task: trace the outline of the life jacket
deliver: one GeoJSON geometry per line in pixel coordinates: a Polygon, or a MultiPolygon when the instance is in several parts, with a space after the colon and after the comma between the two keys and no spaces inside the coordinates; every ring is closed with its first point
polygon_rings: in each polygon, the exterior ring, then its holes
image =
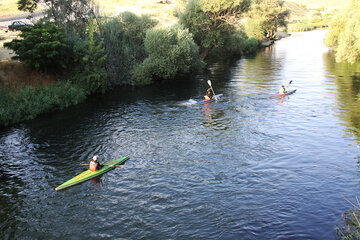
{"type": "Polygon", "coordinates": [[[207,95],[204,96],[205,100],[206,101],[211,100],[211,98],[207,95]]]}
{"type": "Polygon", "coordinates": [[[286,92],[285,88],[280,88],[279,90],[279,94],[285,94],[286,92]]]}
{"type": "Polygon", "coordinates": [[[93,172],[97,171],[99,168],[100,163],[99,165],[99,163],[94,161],[90,161],[89,166],[89,170],[93,172]]]}

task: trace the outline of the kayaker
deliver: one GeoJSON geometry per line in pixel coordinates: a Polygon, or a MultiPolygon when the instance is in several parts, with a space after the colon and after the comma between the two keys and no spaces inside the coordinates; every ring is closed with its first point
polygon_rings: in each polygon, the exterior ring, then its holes
{"type": "Polygon", "coordinates": [[[97,156],[93,156],[93,157],[89,164],[89,170],[94,172],[102,168],[104,166],[98,162],[98,158],[97,156]]]}
{"type": "Polygon", "coordinates": [[[208,90],[207,88],[206,95],[204,97],[205,101],[211,100],[213,96],[213,94],[211,90],[211,88],[209,88],[208,90]]]}
{"type": "Polygon", "coordinates": [[[282,95],[286,93],[286,90],[284,85],[282,85],[281,88],[280,88],[278,93],[280,94],[278,95],[282,95]]]}

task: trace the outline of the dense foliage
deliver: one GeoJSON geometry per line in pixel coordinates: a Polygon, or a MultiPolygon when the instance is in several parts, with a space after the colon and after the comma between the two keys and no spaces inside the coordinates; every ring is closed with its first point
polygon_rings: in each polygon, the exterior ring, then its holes
{"type": "Polygon", "coordinates": [[[21,39],[15,39],[10,42],[4,43],[4,46],[15,51],[16,55],[12,59],[17,59],[24,62],[27,66],[38,69],[43,71],[60,72],[64,71],[68,67],[71,56],[71,49],[67,42],[67,36],[66,36],[63,28],[58,26],[52,22],[41,22],[41,21],[30,27],[23,28],[22,32],[20,35],[21,39]]]}
{"type": "MultiPolygon", "coordinates": [[[[13,89],[6,94],[7,103],[18,106],[12,110],[1,110],[7,116],[1,124],[7,124],[25,119],[32,118],[41,112],[45,112],[75,103],[93,93],[98,91],[105,92],[108,86],[123,85],[143,85],[170,80],[198,71],[204,66],[203,60],[211,53],[218,55],[229,56],[254,53],[257,49],[259,41],[267,34],[276,32],[278,28],[286,25],[285,19],[288,13],[282,6],[282,0],[188,0],[185,12],[180,14],[179,25],[174,25],[170,27],[154,27],[159,23],[148,16],[138,16],[127,11],[114,18],[99,18],[98,11],[92,0],[45,0],[41,2],[47,5],[45,18],[30,28],[24,28],[20,38],[4,45],[16,52],[16,59],[22,60],[28,66],[47,73],[58,74],[60,82],[52,87],[25,87],[17,91],[13,89]],[[56,92],[64,90],[69,91],[69,95],[56,92]],[[57,97],[61,95],[67,97],[67,101],[57,97]],[[52,101],[48,97],[56,99],[52,101]]],[[[37,8],[40,1],[36,0],[19,0],[18,5],[20,10],[33,11],[37,8]]]]}
{"type": "Polygon", "coordinates": [[[202,65],[198,55],[198,48],[188,30],[178,25],[166,28],[155,28],[148,31],[145,40],[145,46],[148,56],[143,62],[135,67],[133,73],[133,77],[137,85],[149,84],[154,81],[173,79],[178,76],[189,73],[193,70],[199,69],[202,65]]]}
{"type": "Polygon", "coordinates": [[[139,17],[132,13],[128,12],[124,12],[117,18],[112,18],[101,24],[101,36],[104,38],[105,50],[107,57],[105,62],[107,71],[109,78],[109,85],[134,85],[130,72],[135,65],[141,63],[147,56],[144,44],[144,40],[146,36],[146,31],[154,27],[158,23],[145,15],[139,17]]]}
{"type": "Polygon", "coordinates": [[[335,51],[336,57],[336,62],[346,62],[354,63],[360,60],[360,2],[355,0],[353,0],[351,4],[345,11],[340,13],[334,18],[330,24],[330,28],[328,32],[325,40],[325,44],[330,47],[335,51]]]}
{"type": "Polygon", "coordinates": [[[105,59],[106,59],[105,50],[103,46],[103,42],[98,35],[95,34],[95,29],[92,17],[88,26],[88,30],[87,37],[83,40],[74,32],[72,40],[73,48],[73,62],[74,64],[70,72],[68,79],[75,83],[80,85],[85,89],[87,94],[95,92],[99,90],[104,93],[107,87],[108,87],[107,74],[104,63],[105,59]]]}
{"type": "Polygon", "coordinates": [[[100,90],[104,91],[107,86],[107,75],[103,63],[105,59],[103,44],[99,38],[95,36],[94,24],[91,17],[89,25],[86,26],[87,32],[83,34],[75,31],[66,35],[64,27],[60,27],[54,22],[44,21],[40,21],[32,27],[25,28],[20,35],[23,39],[15,39],[12,41],[4,44],[4,46],[14,50],[16,54],[13,58],[23,61],[28,67],[37,69],[49,73],[55,73],[67,76],[74,82],[78,84],[84,88],[88,94],[100,90]],[[83,39],[81,35],[87,36],[83,39]]]}
{"type": "Polygon", "coordinates": [[[222,48],[226,46],[231,37],[236,31],[234,23],[238,21],[243,13],[247,11],[250,5],[250,1],[246,0],[240,1],[242,0],[223,1],[219,0],[205,1],[189,0],[186,10],[180,17],[180,23],[187,28],[193,35],[195,41],[200,48],[200,55],[202,59],[205,59],[211,49],[222,48]]]}
{"type": "Polygon", "coordinates": [[[0,86],[1,101],[0,102],[0,126],[6,126],[20,121],[32,119],[40,114],[53,111],[59,109],[63,109],[80,102],[85,99],[85,94],[84,90],[76,85],[65,82],[60,82],[54,85],[44,86],[35,86],[37,87],[28,86],[22,89],[10,89],[0,86]]]}
{"type": "Polygon", "coordinates": [[[245,25],[247,33],[249,37],[253,37],[261,41],[264,37],[270,38],[274,38],[278,28],[287,26],[286,18],[287,18],[290,12],[283,5],[285,1],[279,0],[255,0],[252,5],[250,10],[247,15],[250,17],[247,20],[245,25]]]}
{"type": "Polygon", "coordinates": [[[90,16],[97,16],[98,11],[96,5],[92,0],[35,0],[18,0],[18,9],[22,11],[28,11],[32,12],[36,10],[40,3],[46,5],[45,10],[45,18],[52,21],[56,21],[57,25],[66,26],[66,30],[72,30],[72,28],[83,29],[88,23],[89,25],[90,16]]]}

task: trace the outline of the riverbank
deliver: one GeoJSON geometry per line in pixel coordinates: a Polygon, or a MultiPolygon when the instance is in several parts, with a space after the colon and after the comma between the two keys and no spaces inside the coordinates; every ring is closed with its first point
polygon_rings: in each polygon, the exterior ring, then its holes
{"type": "MultiPolygon", "coordinates": [[[[45,52],[43,48],[37,48],[39,42],[31,40],[44,39],[36,34],[35,27],[39,28],[41,34],[48,29],[36,23],[28,32],[31,37],[27,38],[26,35],[22,35],[25,39],[21,42],[13,43],[10,47],[14,49],[21,49],[18,57],[28,65],[45,72],[56,67],[63,68],[57,72],[65,75],[69,78],[61,81],[69,80],[73,83],[81,85],[84,89],[88,89],[87,96],[94,92],[105,91],[108,86],[134,85],[139,86],[156,82],[173,81],[176,77],[194,73],[205,65],[200,61],[201,57],[205,58],[204,53],[208,54],[207,49],[215,48],[218,39],[211,39],[211,43],[199,57],[198,53],[202,43],[197,37],[198,42],[195,44],[195,37],[188,29],[186,24],[182,27],[173,24],[170,19],[178,19],[172,11],[172,18],[168,17],[162,21],[159,28],[158,21],[152,20],[153,16],[140,16],[128,12],[105,22],[101,32],[105,47],[99,45],[96,49],[89,45],[81,51],[74,53],[75,49],[82,47],[65,40],[61,43],[68,48],[64,51],[50,47],[45,52]],[[155,49],[165,44],[169,44],[162,52],[158,50],[151,52],[151,48],[155,49]],[[146,50],[145,40],[153,45],[146,50]],[[68,59],[77,59],[59,63],[59,59],[68,59]],[[79,59],[89,59],[89,56],[95,58],[84,62],[79,59]],[[69,53],[80,54],[73,58],[69,53]],[[120,56],[123,62],[118,62],[119,55],[125,53],[120,56]],[[166,37],[160,42],[159,37],[166,37]],[[149,34],[151,28],[156,29],[149,34]],[[58,52],[63,54],[59,58],[58,52]],[[175,45],[177,49],[171,50],[175,45]],[[32,39],[25,44],[27,39],[32,39]],[[124,43],[120,46],[116,43],[124,43]],[[71,47],[74,51],[68,51],[71,47]],[[172,26],[166,27],[167,23],[172,26]],[[127,36],[122,39],[121,35],[127,36]],[[51,57],[57,55],[55,59],[51,57]],[[100,62],[95,64],[96,60],[100,62]]],[[[223,46],[227,53],[239,56],[256,52],[260,42],[254,38],[249,38],[239,30],[237,34],[228,32],[228,45],[218,45],[216,50],[223,50],[223,46]]],[[[44,84],[23,86],[18,89],[17,84],[12,84],[3,73],[3,91],[9,90],[9,98],[16,102],[15,97],[24,93],[30,95],[22,97],[24,102],[17,104],[28,106],[27,101],[35,96],[33,89],[45,89],[51,91],[52,87],[59,88],[60,84],[50,84],[43,88],[44,84]]],[[[156,2],[145,5],[152,11],[156,12],[162,9],[167,9],[166,13],[177,6],[169,2],[156,2]]],[[[2,123],[6,125],[22,120],[17,115],[12,121],[10,116],[2,123]]],[[[54,105],[55,110],[62,108],[61,101],[66,101],[60,98],[59,102],[52,102],[48,105],[54,105]]],[[[8,51],[3,51],[1,59],[10,59],[12,53],[8,51]]],[[[49,41],[47,46],[57,46],[53,39],[42,40],[40,45],[43,46],[44,41],[49,41]]],[[[78,39],[85,44],[91,44],[99,39],[78,39]]],[[[4,41],[10,41],[17,36],[7,32],[4,41]]],[[[25,119],[34,118],[34,113],[28,118],[25,113],[20,114],[25,119]]],[[[218,27],[210,30],[207,35],[212,36],[210,33],[218,31],[218,27]]],[[[46,101],[39,98],[32,101],[37,102],[46,101]]],[[[42,111],[51,111],[46,106],[42,111]]],[[[74,102],[78,102],[76,94],[74,102]]],[[[69,36],[73,39],[79,36],[69,36]]],[[[120,11],[130,10],[127,8],[120,11]]]]}
{"type": "Polygon", "coordinates": [[[23,63],[15,61],[7,61],[5,60],[0,62],[0,93],[1,97],[0,106],[0,127],[8,126],[26,120],[34,119],[36,117],[42,114],[59,110],[62,110],[68,107],[79,103],[85,100],[86,96],[84,89],[67,81],[59,81],[57,76],[43,73],[25,67],[23,63]]]}
{"type": "Polygon", "coordinates": [[[0,233],[0,239],[175,239],[316,239],[337,240],[336,225],[340,224],[342,214],[352,206],[344,198],[354,201],[360,191],[359,152],[357,148],[360,138],[356,139],[350,132],[359,128],[357,121],[360,108],[351,107],[359,103],[354,94],[358,92],[358,83],[348,65],[337,64],[323,45],[324,30],[293,34],[288,38],[276,42],[270,51],[259,51],[255,56],[234,61],[219,61],[209,66],[214,92],[224,94],[220,101],[206,105],[190,105],[195,100],[201,99],[208,85],[205,78],[200,76],[194,80],[165,86],[150,86],[142,88],[120,88],[92,98],[77,106],[16,125],[0,132],[0,163],[3,167],[0,206],[2,210],[0,233]],[[99,155],[101,163],[130,154],[125,168],[112,171],[102,177],[99,182],[86,182],[62,192],[55,192],[55,187],[84,170],[79,164],[89,162],[93,155],[99,155]],[[292,80],[297,92],[283,99],[268,99],[281,85],[292,80]],[[97,221],[87,221],[95,215],[97,221]]]}

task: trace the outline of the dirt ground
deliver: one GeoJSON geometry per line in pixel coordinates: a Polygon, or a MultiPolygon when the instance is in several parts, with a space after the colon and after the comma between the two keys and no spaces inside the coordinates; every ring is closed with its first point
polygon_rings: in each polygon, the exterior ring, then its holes
{"type": "Polygon", "coordinates": [[[14,54],[12,50],[8,49],[3,47],[3,43],[12,41],[12,40],[16,38],[19,32],[14,32],[10,31],[6,32],[4,31],[6,30],[0,29],[0,61],[7,60],[11,59],[11,58],[14,54]],[[3,38],[5,39],[2,39],[3,38]]]}

